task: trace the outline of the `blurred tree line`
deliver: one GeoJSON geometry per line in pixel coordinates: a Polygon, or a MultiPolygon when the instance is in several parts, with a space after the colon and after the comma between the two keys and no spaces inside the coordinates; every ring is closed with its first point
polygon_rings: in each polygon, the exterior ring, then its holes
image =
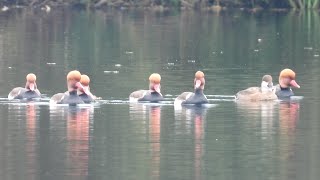
{"type": "Polygon", "coordinates": [[[0,4],[8,6],[12,5],[33,6],[40,6],[49,5],[54,6],[65,5],[78,6],[98,8],[111,7],[119,7],[123,8],[130,7],[151,7],[157,8],[160,10],[166,8],[173,8],[196,9],[211,8],[214,10],[218,10],[230,8],[237,8],[260,9],[294,9],[298,10],[309,9],[319,9],[319,0],[0,0],[0,4]]]}

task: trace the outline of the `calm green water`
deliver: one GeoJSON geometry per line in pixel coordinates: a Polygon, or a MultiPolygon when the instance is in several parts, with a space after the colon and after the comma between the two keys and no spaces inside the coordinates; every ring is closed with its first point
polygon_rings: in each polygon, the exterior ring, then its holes
{"type": "Polygon", "coordinates": [[[320,66],[320,18],[318,13],[275,13],[265,12],[257,14],[251,14],[244,12],[232,12],[219,14],[190,12],[157,14],[151,13],[118,11],[88,13],[69,10],[48,13],[20,10],[0,13],[0,96],[4,98],[13,87],[24,85],[25,75],[30,72],[37,73],[39,89],[49,97],[58,92],[64,92],[66,88],[65,75],[69,70],[78,69],[92,78],[91,88],[94,94],[108,101],[93,107],[50,107],[47,102],[33,104],[9,103],[3,98],[0,103],[0,178],[9,180],[26,179],[52,180],[61,179],[132,179],[136,180],[151,179],[214,179],[227,180],[234,179],[253,180],[257,179],[308,180],[318,179],[320,162],[319,80],[320,66]],[[303,87],[295,92],[297,96],[304,96],[303,100],[286,103],[239,104],[222,97],[209,96],[212,107],[204,109],[184,109],[175,112],[172,101],[180,92],[192,90],[193,76],[196,70],[203,70],[206,74],[205,94],[210,95],[232,95],[246,87],[259,85],[262,75],[268,73],[272,75],[276,84],[278,72],[288,66],[297,72],[297,82],[303,87]],[[162,91],[167,99],[167,104],[154,106],[127,103],[128,95],[135,90],[148,87],[147,78],[152,71],[162,74],[162,91]]]}

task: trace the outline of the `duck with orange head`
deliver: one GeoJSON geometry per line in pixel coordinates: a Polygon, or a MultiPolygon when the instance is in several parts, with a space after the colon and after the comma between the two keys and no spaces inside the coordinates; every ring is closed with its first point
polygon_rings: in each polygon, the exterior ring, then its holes
{"type": "Polygon", "coordinates": [[[296,75],[294,71],[290,69],[284,69],[280,72],[279,79],[279,84],[275,86],[276,88],[276,95],[277,95],[279,99],[287,99],[294,95],[293,91],[292,91],[291,87],[298,88],[300,88],[300,85],[295,81],[296,77],[296,75]]]}
{"type": "Polygon", "coordinates": [[[89,76],[88,76],[84,74],[82,74],[81,77],[80,83],[82,84],[83,88],[78,88],[78,94],[82,100],[86,103],[90,103],[97,99],[100,99],[98,98],[91,93],[89,83],[90,85],[90,80],[89,76]]]}
{"type": "Polygon", "coordinates": [[[83,104],[84,102],[78,95],[77,93],[78,89],[84,89],[81,83],[80,82],[81,78],[81,74],[79,71],[75,70],[71,71],[70,71],[67,76],[67,83],[68,91],[64,93],[59,93],[52,96],[50,100],[50,104],[68,104],[70,105],[83,104]]]}
{"type": "Polygon", "coordinates": [[[174,104],[175,106],[178,105],[188,104],[193,105],[197,105],[206,104],[208,103],[208,99],[207,98],[204,94],[203,92],[205,84],[205,76],[203,72],[202,71],[198,71],[195,73],[194,84],[194,92],[184,92],[175,99],[174,104]]]}
{"type": "Polygon", "coordinates": [[[26,76],[26,83],[25,88],[21,87],[17,87],[13,89],[12,90],[8,95],[8,99],[10,100],[15,99],[23,99],[32,100],[36,98],[41,98],[41,94],[37,87],[36,80],[36,75],[32,73],[31,73],[26,76]]]}
{"type": "Polygon", "coordinates": [[[156,103],[160,101],[164,100],[162,95],[161,92],[161,88],[160,81],[161,83],[161,78],[160,74],[156,73],[154,73],[149,76],[149,90],[140,90],[132,92],[129,96],[129,101],[132,102],[149,102],[156,103]]]}

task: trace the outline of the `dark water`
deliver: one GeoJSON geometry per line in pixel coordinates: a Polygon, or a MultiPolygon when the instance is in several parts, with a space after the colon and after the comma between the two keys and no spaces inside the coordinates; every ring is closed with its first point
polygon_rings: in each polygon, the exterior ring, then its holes
{"type": "Polygon", "coordinates": [[[241,179],[245,180],[262,179],[278,179],[297,180],[318,179],[320,162],[319,80],[320,66],[320,21],[319,14],[315,12],[296,13],[288,12],[277,13],[265,12],[254,14],[243,12],[231,12],[218,14],[190,12],[174,13],[152,13],[117,11],[101,12],[53,11],[48,14],[41,12],[20,10],[0,13],[0,96],[4,98],[13,87],[24,85],[25,75],[30,72],[36,72],[38,85],[41,91],[49,97],[58,92],[64,92],[66,88],[65,77],[68,70],[77,69],[91,77],[91,88],[93,93],[108,101],[91,107],[50,107],[47,102],[23,104],[19,103],[9,103],[2,98],[0,105],[0,179],[140,179],[241,179]],[[279,71],[287,66],[297,72],[297,81],[303,88],[295,90],[296,96],[304,96],[303,100],[288,102],[280,102],[240,104],[218,96],[209,96],[212,108],[174,110],[172,99],[181,92],[192,90],[193,76],[196,70],[204,70],[206,77],[205,94],[210,95],[232,95],[244,88],[258,85],[262,76],[267,73],[272,74],[276,83],[279,71]],[[168,102],[162,105],[127,104],[128,96],[133,90],[148,87],[147,78],[152,71],[162,74],[162,91],[168,102]]]}

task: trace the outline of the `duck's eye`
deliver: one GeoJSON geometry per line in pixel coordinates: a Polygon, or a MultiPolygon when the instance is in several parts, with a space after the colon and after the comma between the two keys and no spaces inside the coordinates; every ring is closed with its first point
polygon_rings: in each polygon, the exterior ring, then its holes
{"type": "Polygon", "coordinates": [[[289,78],[284,78],[284,80],[286,83],[290,83],[291,79],[289,78]]]}

